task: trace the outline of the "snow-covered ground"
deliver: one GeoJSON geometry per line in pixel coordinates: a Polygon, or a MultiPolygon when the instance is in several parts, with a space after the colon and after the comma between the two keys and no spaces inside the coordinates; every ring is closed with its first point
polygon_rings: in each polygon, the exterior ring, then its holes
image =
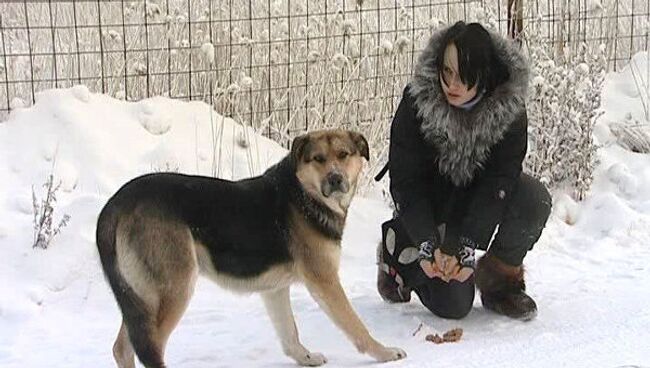
{"type": "MultiPolygon", "coordinates": [[[[144,172],[170,170],[238,178],[257,174],[287,152],[273,143],[215,114],[206,105],[158,98],[130,104],[90,93],[83,87],[41,93],[34,107],[14,111],[7,122],[0,123],[0,367],[114,367],[111,349],[119,324],[120,314],[102,274],[94,244],[94,229],[97,213],[106,200],[124,181],[144,172]],[[55,210],[55,222],[65,213],[72,219],[47,250],[33,249],[33,219],[32,186],[39,198],[43,195],[42,186],[51,170],[61,183],[55,210]]],[[[650,156],[629,152],[616,145],[607,125],[630,116],[648,125],[629,69],[608,76],[603,97],[605,112],[596,129],[600,161],[591,193],[583,203],[574,203],[566,194],[556,193],[554,213],[540,242],[526,259],[529,289],[541,309],[536,320],[524,324],[484,311],[477,297],[474,310],[462,321],[450,321],[434,317],[415,298],[410,304],[388,305],[382,302],[375,290],[375,251],[381,222],[390,217],[390,209],[380,198],[357,198],[352,206],[343,244],[342,279],[351,301],[373,334],[385,344],[406,349],[409,358],[386,367],[650,367],[650,162],[650,156]],[[427,333],[445,331],[454,327],[464,328],[462,341],[438,346],[423,340],[427,333]],[[425,327],[413,337],[421,322],[425,327]]],[[[170,367],[291,367],[295,364],[283,355],[258,295],[233,295],[201,279],[189,309],[169,342],[166,358],[170,367]]],[[[367,367],[373,360],[359,354],[330,322],[301,285],[292,289],[293,306],[304,345],[327,355],[331,367],[367,367]]],[[[641,70],[647,70],[647,52],[636,56],[641,70]]]]}

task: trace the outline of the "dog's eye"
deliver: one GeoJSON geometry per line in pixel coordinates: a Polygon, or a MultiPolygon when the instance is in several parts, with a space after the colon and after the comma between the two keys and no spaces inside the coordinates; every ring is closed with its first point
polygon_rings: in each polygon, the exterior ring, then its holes
{"type": "Polygon", "coordinates": [[[315,161],[319,163],[321,163],[321,164],[326,162],[326,158],[322,155],[316,155],[314,158],[315,161]]]}
{"type": "Polygon", "coordinates": [[[346,158],[349,154],[349,153],[345,151],[342,151],[338,153],[338,159],[340,159],[341,160],[346,158]]]}

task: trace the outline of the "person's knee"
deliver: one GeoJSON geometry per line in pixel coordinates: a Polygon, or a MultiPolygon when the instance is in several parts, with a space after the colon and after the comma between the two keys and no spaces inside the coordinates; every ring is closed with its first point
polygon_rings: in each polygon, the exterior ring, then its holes
{"type": "Polygon", "coordinates": [[[534,198],[536,198],[537,205],[536,218],[541,222],[545,223],[549,217],[551,212],[552,206],[552,196],[548,190],[540,181],[536,181],[536,194],[534,198]]]}
{"type": "Polygon", "coordinates": [[[471,287],[471,293],[467,292],[458,293],[458,294],[439,295],[423,300],[421,299],[424,305],[434,314],[439,317],[449,319],[461,319],[468,315],[472,308],[474,297],[474,288],[472,282],[471,287]]]}
{"type": "Polygon", "coordinates": [[[526,211],[523,211],[531,221],[531,222],[545,224],[550,215],[552,207],[552,196],[546,187],[538,180],[527,175],[523,175],[520,188],[519,199],[521,204],[527,206],[526,211]]]}
{"type": "Polygon", "coordinates": [[[472,308],[472,304],[462,303],[458,303],[454,305],[449,304],[441,306],[437,309],[431,311],[439,317],[447,319],[461,319],[468,315],[472,308]]]}

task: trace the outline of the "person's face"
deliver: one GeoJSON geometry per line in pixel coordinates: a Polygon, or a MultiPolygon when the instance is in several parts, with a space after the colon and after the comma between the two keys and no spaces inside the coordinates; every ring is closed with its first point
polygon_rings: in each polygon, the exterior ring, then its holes
{"type": "Polygon", "coordinates": [[[445,51],[443,69],[440,73],[440,81],[442,89],[449,104],[458,107],[469,101],[476,96],[477,90],[477,84],[470,88],[460,80],[458,61],[458,52],[455,44],[451,43],[447,47],[445,51]]]}

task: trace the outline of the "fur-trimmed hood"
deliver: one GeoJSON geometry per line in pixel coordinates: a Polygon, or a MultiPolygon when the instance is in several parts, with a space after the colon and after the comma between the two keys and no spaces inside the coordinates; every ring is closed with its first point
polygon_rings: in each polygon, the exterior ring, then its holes
{"type": "Polygon", "coordinates": [[[501,140],[511,124],[525,108],[525,101],[527,94],[529,69],[527,62],[514,42],[490,31],[497,53],[509,69],[510,77],[506,82],[500,85],[491,93],[482,97],[476,106],[467,111],[448,104],[439,82],[439,73],[435,60],[435,54],[441,44],[443,33],[449,28],[444,28],[431,36],[427,46],[419,57],[410,86],[410,93],[413,98],[418,117],[422,119],[421,130],[426,140],[438,150],[438,167],[441,173],[449,177],[456,186],[465,185],[472,181],[477,169],[482,168],[490,153],[490,148],[501,140]]]}

